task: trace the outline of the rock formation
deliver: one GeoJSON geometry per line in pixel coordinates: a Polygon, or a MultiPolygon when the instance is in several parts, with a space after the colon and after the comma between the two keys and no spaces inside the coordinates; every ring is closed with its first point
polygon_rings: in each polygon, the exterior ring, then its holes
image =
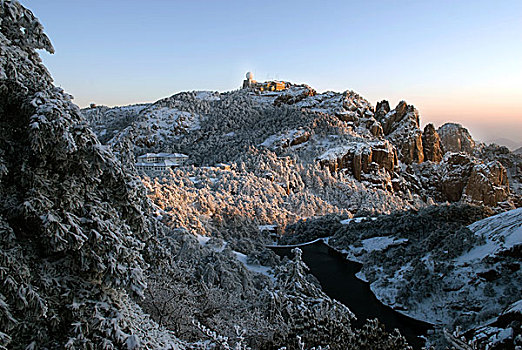
{"type": "Polygon", "coordinates": [[[422,137],[422,142],[425,161],[432,161],[438,163],[442,160],[444,152],[443,153],[442,144],[440,138],[434,126],[430,122],[425,128],[422,137]]]}
{"type": "Polygon", "coordinates": [[[478,203],[482,203],[489,206],[495,206],[499,203],[505,201],[508,197],[510,192],[507,172],[503,165],[497,161],[488,162],[484,164],[477,159],[462,152],[460,153],[447,153],[441,163],[441,173],[440,186],[441,192],[446,200],[453,202],[463,200],[478,203]]]}
{"type": "Polygon", "coordinates": [[[422,140],[422,133],[419,126],[419,116],[418,112],[413,106],[409,105],[403,100],[392,110],[382,117],[382,113],[388,108],[387,101],[383,101],[378,107],[377,114],[379,115],[377,119],[382,126],[383,132],[386,138],[392,142],[397,147],[400,160],[406,164],[423,162],[424,158],[422,140]]]}
{"type": "Polygon", "coordinates": [[[297,103],[302,100],[308,97],[314,96],[317,94],[316,90],[307,85],[303,84],[304,85],[290,85],[291,88],[282,92],[274,101],[274,106],[279,106],[283,104],[291,105],[297,103]]]}
{"type": "Polygon", "coordinates": [[[489,206],[494,206],[501,202],[505,201],[509,195],[509,184],[506,170],[498,160],[484,164],[477,164],[472,168],[471,173],[464,191],[464,195],[468,196],[470,200],[489,206]]]}
{"type": "Polygon", "coordinates": [[[361,180],[361,174],[370,172],[372,162],[378,167],[383,169],[389,173],[393,172],[394,168],[398,163],[396,150],[391,143],[385,140],[383,141],[368,143],[355,143],[335,149],[329,151],[318,158],[321,166],[329,168],[332,173],[342,169],[346,169],[350,171],[356,179],[361,180]]]}
{"type": "Polygon", "coordinates": [[[462,197],[463,191],[466,186],[474,165],[472,157],[464,153],[447,153],[441,163],[441,168],[440,191],[444,199],[453,202],[459,201],[462,197]]]}
{"type": "Polygon", "coordinates": [[[464,152],[472,155],[473,150],[475,147],[475,142],[467,129],[463,127],[459,124],[453,123],[446,123],[440,127],[437,131],[441,139],[442,144],[445,152],[464,152]]]}

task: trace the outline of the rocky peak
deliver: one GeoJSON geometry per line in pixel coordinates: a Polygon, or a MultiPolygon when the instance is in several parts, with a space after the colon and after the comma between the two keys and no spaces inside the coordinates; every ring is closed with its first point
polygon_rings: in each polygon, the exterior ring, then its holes
{"type": "Polygon", "coordinates": [[[375,111],[375,118],[378,120],[383,120],[383,119],[386,114],[390,112],[390,106],[388,101],[387,100],[383,100],[380,102],[378,102],[375,111]]]}
{"type": "Polygon", "coordinates": [[[468,130],[461,125],[456,123],[446,123],[440,127],[437,131],[440,136],[443,147],[445,152],[464,152],[470,154],[472,153],[475,146],[475,142],[470,134],[468,130]]]}
{"type": "Polygon", "coordinates": [[[386,100],[378,105],[378,113],[380,116],[378,120],[382,126],[383,132],[386,138],[396,146],[399,152],[399,159],[406,164],[423,162],[424,158],[422,139],[422,132],[419,127],[419,115],[414,106],[408,105],[405,101],[401,101],[395,108],[382,117],[382,113],[388,108],[386,100]]]}
{"type": "Polygon", "coordinates": [[[423,147],[424,157],[426,161],[432,161],[438,163],[442,160],[443,156],[443,150],[441,141],[440,137],[435,129],[434,125],[430,123],[425,128],[422,137],[422,143],[423,147]]]}

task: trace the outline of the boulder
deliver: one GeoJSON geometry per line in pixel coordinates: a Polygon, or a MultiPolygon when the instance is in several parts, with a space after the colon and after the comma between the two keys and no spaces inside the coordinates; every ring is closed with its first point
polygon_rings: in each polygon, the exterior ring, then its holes
{"type": "Polygon", "coordinates": [[[443,151],[441,142],[440,137],[432,124],[427,124],[422,135],[422,143],[424,155],[424,161],[432,161],[438,163],[442,160],[443,156],[443,151]]]}
{"type": "Polygon", "coordinates": [[[441,139],[442,144],[445,152],[464,152],[471,155],[475,146],[475,142],[467,129],[463,127],[459,124],[453,123],[446,123],[440,127],[437,131],[441,139]]]}
{"type": "Polygon", "coordinates": [[[305,84],[300,85],[290,85],[290,87],[282,92],[274,101],[274,106],[279,106],[283,104],[291,105],[299,102],[308,97],[316,95],[316,90],[305,84]]]}
{"type": "Polygon", "coordinates": [[[379,122],[375,121],[370,127],[369,129],[371,134],[376,137],[380,138],[384,136],[383,128],[379,122]]]}

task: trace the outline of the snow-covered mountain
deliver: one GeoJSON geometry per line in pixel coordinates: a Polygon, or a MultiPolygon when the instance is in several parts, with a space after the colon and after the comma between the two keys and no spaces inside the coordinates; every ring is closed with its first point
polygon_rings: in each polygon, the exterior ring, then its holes
{"type": "Polygon", "coordinates": [[[409,349],[404,338],[395,332],[389,334],[374,320],[357,329],[352,325],[353,315],[348,308],[327,296],[307,272],[298,249],[292,260],[282,260],[265,247],[283,230],[288,241],[333,234],[328,243],[364,264],[361,274],[382,301],[411,315],[450,327],[470,327],[468,337],[483,343],[503,345],[520,338],[520,208],[520,157],[501,147],[476,144],[462,126],[451,124],[436,130],[431,124],[421,131],[419,111],[404,101],[391,110],[388,102],[371,103],[353,91],[318,93],[309,86],[291,84],[283,91],[184,92],[150,104],[110,108],[101,106],[80,110],[62,90],[55,87],[36,50],[55,51],[36,17],[17,1],[0,1],[0,233],[0,348],[26,349],[43,348],[201,349],[232,348],[277,349],[328,346],[332,349],[409,349]],[[135,156],[147,152],[180,152],[189,155],[188,164],[157,176],[138,176],[134,169],[135,156]],[[352,220],[353,214],[361,216],[395,211],[394,215],[352,220]],[[459,205],[432,205],[457,201],[459,205]]]}
{"type": "MultiPolygon", "coordinates": [[[[237,235],[230,234],[231,244],[218,238],[204,239],[189,227],[168,228],[160,222],[165,212],[147,198],[144,185],[132,170],[121,165],[110,146],[101,144],[68,94],[55,87],[36,50],[55,51],[32,12],[16,1],[0,1],[0,212],[0,349],[187,349],[246,348],[265,349],[287,347],[291,349],[323,345],[335,349],[357,349],[369,343],[384,349],[408,348],[404,338],[399,335],[386,333],[375,321],[355,330],[350,324],[353,315],[347,307],[329,298],[307,274],[298,249],[293,260],[282,261],[265,249],[257,258],[270,266],[260,267],[258,262],[236,250],[250,251],[251,246],[270,238],[259,235],[254,242],[242,238],[239,224],[237,235]]],[[[198,117],[170,106],[135,106],[104,111],[115,115],[111,129],[125,128],[143,113],[156,122],[177,123],[170,135],[184,129],[198,131],[198,117]]],[[[204,216],[212,212],[209,201],[193,209],[203,224],[208,221],[204,216]]],[[[210,226],[202,232],[208,238],[213,234],[210,226]]],[[[212,96],[204,94],[195,97],[212,100],[212,96]]]]}
{"type": "Polygon", "coordinates": [[[253,176],[262,177],[270,171],[275,181],[294,194],[303,193],[326,200],[326,192],[333,207],[345,208],[354,213],[360,210],[374,210],[382,212],[406,208],[418,208],[436,202],[462,202],[482,204],[505,209],[521,206],[520,177],[522,166],[509,151],[505,155],[502,147],[476,144],[466,129],[457,124],[445,124],[437,130],[430,124],[421,131],[419,111],[402,101],[393,110],[385,100],[373,107],[371,103],[353,91],[317,93],[309,86],[288,84],[289,88],[279,92],[244,89],[225,93],[209,92],[187,92],[178,94],[149,105],[139,107],[140,111],[131,117],[126,111],[118,122],[118,110],[101,107],[82,110],[101,138],[112,135],[107,142],[124,160],[130,153],[136,155],[147,152],[180,152],[190,155],[189,163],[195,166],[212,166],[219,163],[243,164],[253,176]],[[272,159],[281,162],[289,161],[295,164],[294,170],[278,164],[274,169],[267,165],[272,159]],[[317,189],[313,184],[318,178],[334,178],[332,183],[317,189]],[[364,192],[366,199],[349,199],[354,192],[364,192]],[[288,183],[288,177],[294,177],[294,183],[288,183]]]}

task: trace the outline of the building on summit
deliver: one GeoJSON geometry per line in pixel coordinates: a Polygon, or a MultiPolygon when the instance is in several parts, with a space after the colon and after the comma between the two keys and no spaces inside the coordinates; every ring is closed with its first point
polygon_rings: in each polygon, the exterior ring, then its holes
{"type": "Polygon", "coordinates": [[[257,82],[254,78],[253,73],[247,71],[246,78],[243,82],[243,89],[249,89],[247,88],[253,89],[259,91],[281,91],[287,89],[287,84],[282,81],[275,81],[257,82]]]}

